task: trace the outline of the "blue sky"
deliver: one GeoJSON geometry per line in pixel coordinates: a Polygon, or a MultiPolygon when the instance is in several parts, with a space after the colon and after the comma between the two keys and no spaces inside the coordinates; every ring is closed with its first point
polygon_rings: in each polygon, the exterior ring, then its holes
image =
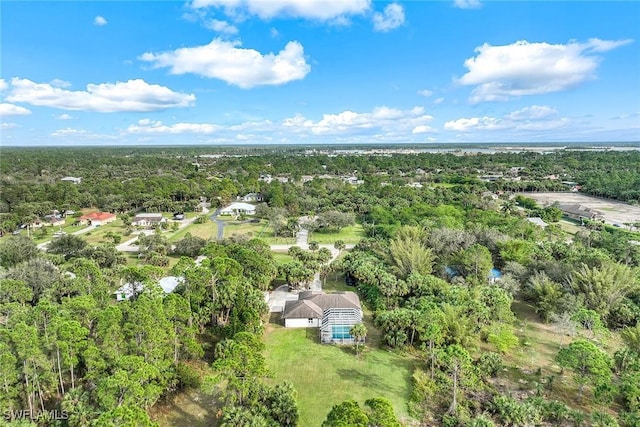
{"type": "Polygon", "coordinates": [[[150,2],[63,2],[1,1],[0,92],[1,145],[275,144],[282,143],[382,143],[640,141],[640,2],[584,1],[547,2],[458,0],[443,1],[380,2],[367,0],[195,0],[150,2]]]}

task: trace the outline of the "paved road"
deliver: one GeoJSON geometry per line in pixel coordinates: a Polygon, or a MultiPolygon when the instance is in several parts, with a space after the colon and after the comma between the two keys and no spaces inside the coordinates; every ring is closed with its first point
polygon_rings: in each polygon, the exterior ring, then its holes
{"type": "MultiPolygon", "coordinates": [[[[97,225],[91,225],[87,227],[80,230],[78,230],[70,234],[76,235],[79,235],[87,233],[91,231],[97,227],[97,225]]],[[[51,241],[50,239],[49,241],[47,241],[37,245],[38,249],[46,251],[47,247],[51,241]]]]}
{"type": "Polygon", "coordinates": [[[216,222],[217,226],[217,240],[221,241],[224,237],[224,228],[225,224],[224,221],[217,219],[219,215],[222,208],[217,208],[211,217],[210,217],[212,221],[216,222]]]}

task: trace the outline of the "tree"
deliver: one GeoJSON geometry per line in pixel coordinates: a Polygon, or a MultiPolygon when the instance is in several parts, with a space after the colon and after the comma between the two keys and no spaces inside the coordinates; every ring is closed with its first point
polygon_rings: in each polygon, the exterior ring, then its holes
{"type": "Polygon", "coordinates": [[[359,323],[352,326],[349,333],[354,338],[356,349],[356,355],[360,355],[361,351],[360,348],[360,344],[363,343],[367,334],[367,328],[363,323],[359,323]]]}
{"type": "Polygon", "coordinates": [[[583,263],[573,271],[570,283],[572,289],[584,298],[585,307],[595,311],[600,315],[602,319],[608,320],[610,313],[620,305],[624,298],[639,288],[637,280],[633,271],[630,267],[620,264],[607,261],[603,263],[601,267],[590,267],[583,263]]]}
{"type": "Polygon", "coordinates": [[[389,245],[389,252],[387,257],[387,261],[392,267],[394,272],[401,278],[405,279],[413,272],[423,275],[431,274],[434,260],[434,256],[431,249],[424,246],[421,241],[407,237],[399,237],[393,239],[389,245]]]}
{"type": "Polygon", "coordinates": [[[366,400],[364,405],[368,407],[367,414],[369,421],[368,427],[401,427],[401,425],[394,413],[393,407],[390,401],[384,398],[379,397],[366,400]]]}
{"type": "Polygon", "coordinates": [[[266,400],[266,406],[268,409],[269,416],[277,422],[279,426],[295,426],[298,424],[299,416],[299,411],[296,402],[296,393],[292,384],[288,382],[284,382],[276,385],[270,392],[266,400]]]}
{"type": "Polygon", "coordinates": [[[48,246],[47,252],[62,255],[68,260],[74,257],[85,248],[86,242],[80,237],[70,234],[66,234],[51,241],[48,246]]]}
{"type": "Polygon", "coordinates": [[[608,355],[592,343],[583,339],[579,339],[574,341],[567,347],[560,350],[556,357],[556,361],[561,367],[571,369],[574,373],[574,380],[579,386],[579,396],[582,397],[584,386],[588,384],[594,384],[600,382],[606,382],[610,381],[611,369],[611,361],[608,355]]]}
{"type": "Polygon", "coordinates": [[[368,427],[369,423],[369,419],[355,400],[348,400],[333,406],[326,419],[323,423],[321,427],[368,427]]]}
{"type": "Polygon", "coordinates": [[[316,241],[310,241],[308,245],[310,250],[313,251],[315,251],[319,249],[319,243],[316,241]]]}
{"type": "Polygon", "coordinates": [[[39,252],[33,240],[26,236],[23,235],[9,236],[0,246],[0,265],[7,268],[29,260],[36,257],[39,252]]]}
{"type": "Polygon", "coordinates": [[[173,253],[180,256],[197,257],[206,244],[206,240],[196,236],[193,236],[189,233],[187,233],[184,238],[177,242],[176,242],[174,250],[173,248],[173,253]]]}
{"type": "Polygon", "coordinates": [[[346,246],[344,241],[342,240],[336,240],[334,244],[334,248],[338,250],[340,255],[342,250],[344,250],[346,246]]]}
{"type": "Polygon", "coordinates": [[[475,244],[466,249],[461,251],[457,254],[456,261],[457,266],[460,268],[460,273],[464,276],[471,276],[482,282],[486,282],[490,272],[493,267],[492,257],[490,252],[486,247],[479,244],[475,244]]]}

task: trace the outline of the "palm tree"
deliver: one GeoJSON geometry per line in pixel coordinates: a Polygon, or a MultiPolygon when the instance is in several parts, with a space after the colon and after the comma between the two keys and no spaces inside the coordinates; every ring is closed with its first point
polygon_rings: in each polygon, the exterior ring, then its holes
{"type": "Polygon", "coordinates": [[[367,334],[367,328],[363,323],[359,323],[352,326],[349,332],[351,336],[353,336],[355,342],[356,348],[356,355],[360,355],[361,351],[360,350],[360,343],[363,343],[365,339],[367,334]]]}

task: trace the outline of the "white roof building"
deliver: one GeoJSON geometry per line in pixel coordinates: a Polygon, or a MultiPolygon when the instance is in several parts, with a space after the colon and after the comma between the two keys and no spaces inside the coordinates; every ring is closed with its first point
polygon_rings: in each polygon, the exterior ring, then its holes
{"type": "MultiPolygon", "coordinates": [[[[137,282],[133,283],[126,283],[114,292],[117,301],[122,301],[130,299],[137,293],[143,292],[145,287],[143,283],[137,282]]],[[[179,284],[183,283],[185,277],[179,276],[167,276],[159,280],[158,284],[162,289],[165,295],[166,294],[172,293],[179,284]]]]}
{"type": "Polygon", "coordinates": [[[256,206],[248,203],[240,202],[235,202],[224,208],[220,210],[220,215],[240,215],[242,214],[247,215],[255,215],[255,209],[256,211],[256,206]]]}

